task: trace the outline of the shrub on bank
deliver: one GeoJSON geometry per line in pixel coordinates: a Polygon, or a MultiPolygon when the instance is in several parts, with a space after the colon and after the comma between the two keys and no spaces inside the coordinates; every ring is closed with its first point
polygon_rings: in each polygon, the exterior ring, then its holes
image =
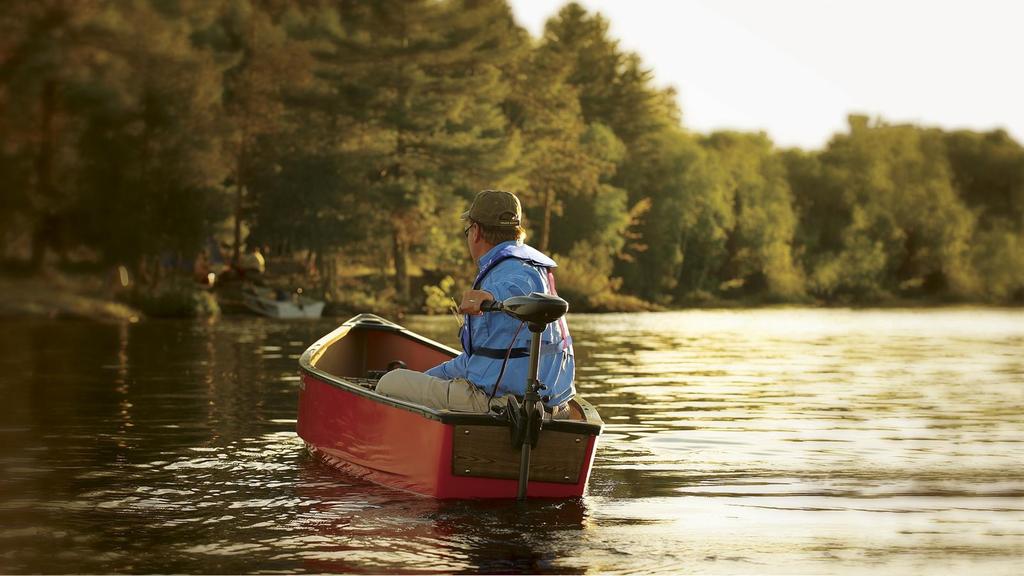
{"type": "Polygon", "coordinates": [[[324,296],[326,303],[324,314],[328,316],[350,316],[361,313],[372,313],[387,318],[394,318],[401,317],[405,310],[403,306],[397,302],[395,291],[393,287],[387,286],[375,280],[368,281],[361,279],[347,282],[344,286],[340,286],[327,290],[324,296]]]}
{"type": "Polygon", "coordinates": [[[146,316],[161,318],[191,318],[216,316],[220,314],[220,307],[215,296],[207,290],[199,288],[189,279],[175,279],[163,283],[155,287],[137,287],[129,294],[128,303],[142,311],[146,316]]]}

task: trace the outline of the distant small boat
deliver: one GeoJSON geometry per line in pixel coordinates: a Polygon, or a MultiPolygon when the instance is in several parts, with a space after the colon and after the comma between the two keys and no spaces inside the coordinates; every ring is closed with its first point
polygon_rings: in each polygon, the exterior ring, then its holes
{"type": "Polygon", "coordinates": [[[244,305],[249,309],[259,314],[274,318],[290,319],[303,318],[319,318],[322,314],[325,303],[305,296],[301,293],[301,289],[292,293],[259,286],[249,286],[242,293],[244,305]]]}
{"type": "MultiPolygon", "coordinates": [[[[331,465],[378,484],[441,499],[517,498],[522,451],[512,445],[509,423],[505,415],[436,410],[379,394],[373,390],[378,378],[398,361],[413,370],[426,370],[457,355],[456,351],[372,314],[362,314],[351,319],[310,346],[300,358],[301,380],[297,428],[309,451],[331,465]]],[[[530,498],[569,498],[583,495],[592,467],[597,438],[604,426],[596,409],[578,396],[570,401],[571,418],[554,420],[546,417],[532,453],[527,493],[530,498]]]]}

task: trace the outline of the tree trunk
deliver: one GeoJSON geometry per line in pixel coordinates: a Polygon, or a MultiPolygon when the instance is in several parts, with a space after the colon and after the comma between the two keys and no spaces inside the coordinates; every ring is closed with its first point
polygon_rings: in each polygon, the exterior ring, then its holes
{"type": "Polygon", "coordinates": [[[41,139],[38,153],[35,159],[35,194],[37,202],[44,206],[42,213],[37,215],[33,227],[30,261],[32,269],[37,270],[42,267],[47,247],[50,243],[52,231],[52,204],[55,200],[53,172],[55,149],[53,126],[56,113],[57,81],[51,79],[46,81],[42,94],[40,128],[39,132],[41,139]]]}
{"type": "Polygon", "coordinates": [[[233,249],[231,262],[232,266],[237,266],[240,258],[241,224],[244,189],[239,178],[236,188],[236,192],[234,212],[233,249]]]}
{"type": "Polygon", "coordinates": [[[550,238],[551,216],[553,208],[553,200],[554,195],[550,187],[547,187],[544,194],[543,207],[543,218],[540,242],[538,248],[541,252],[547,252],[549,245],[550,238]]]}
{"type": "MultiPolygon", "coordinates": [[[[251,129],[252,111],[249,106],[244,106],[241,112],[241,135],[236,158],[235,174],[236,178],[236,192],[234,216],[234,246],[232,260],[232,265],[238,265],[241,253],[241,223],[244,197],[248,175],[245,171],[247,161],[248,141],[251,129]]],[[[249,19],[247,59],[252,59],[255,45],[255,15],[250,15],[249,19]]],[[[245,80],[244,85],[248,91],[254,84],[252,76],[252,63],[248,62],[244,68],[245,80]]]]}
{"type": "Polygon", "coordinates": [[[320,281],[320,292],[325,295],[332,294],[337,283],[337,273],[336,256],[334,251],[330,250],[325,253],[321,250],[317,250],[314,262],[318,272],[320,281]]]}
{"type": "Polygon", "coordinates": [[[322,255],[320,249],[308,249],[304,266],[304,272],[308,277],[314,269],[320,270],[322,263],[322,255]]]}
{"type": "Polygon", "coordinates": [[[397,226],[393,228],[393,254],[395,269],[394,287],[399,301],[403,303],[408,303],[410,298],[410,282],[408,268],[409,247],[400,229],[397,226]]]}

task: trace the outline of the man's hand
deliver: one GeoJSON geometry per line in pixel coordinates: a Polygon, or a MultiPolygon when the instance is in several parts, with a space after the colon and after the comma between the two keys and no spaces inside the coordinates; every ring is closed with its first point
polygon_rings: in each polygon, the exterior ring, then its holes
{"type": "Polygon", "coordinates": [[[464,292],[459,308],[460,312],[472,315],[482,315],[481,306],[482,302],[489,300],[495,300],[492,294],[483,290],[468,290],[464,292]]]}

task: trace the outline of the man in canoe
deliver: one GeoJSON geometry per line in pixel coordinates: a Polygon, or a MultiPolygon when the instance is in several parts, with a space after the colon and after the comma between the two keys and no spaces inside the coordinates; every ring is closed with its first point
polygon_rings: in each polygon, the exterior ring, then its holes
{"type": "MultiPolygon", "coordinates": [[[[537,292],[555,294],[553,270],[557,265],[551,258],[523,243],[522,210],[519,199],[513,193],[497,190],[486,190],[477,194],[469,210],[462,215],[463,231],[471,255],[478,265],[479,271],[471,289],[464,292],[459,308],[467,317],[460,334],[463,352],[453,359],[432,368],[423,373],[404,369],[391,370],[381,378],[375,390],[382,394],[438,409],[469,412],[487,412],[492,405],[505,405],[505,399],[496,400],[509,393],[522,397],[525,391],[529,362],[530,332],[518,321],[502,313],[483,313],[480,308],[483,301],[507,298],[537,292]]],[[[544,387],[540,392],[546,408],[557,418],[568,417],[567,401],[574,396],[574,351],[565,317],[547,326],[543,334],[539,362],[538,379],[544,387]]]]}

